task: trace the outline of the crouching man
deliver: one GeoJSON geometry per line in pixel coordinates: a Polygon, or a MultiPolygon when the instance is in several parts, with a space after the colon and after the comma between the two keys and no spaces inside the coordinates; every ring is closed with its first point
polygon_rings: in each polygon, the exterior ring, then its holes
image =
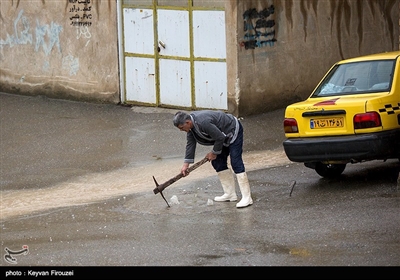
{"type": "Polygon", "coordinates": [[[194,163],[195,152],[197,143],[202,145],[213,146],[212,150],[205,156],[210,162],[217,173],[224,192],[223,196],[215,196],[214,201],[237,201],[237,196],[235,188],[235,182],[232,171],[227,164],[228,155],[230,158],[230,163],[234,173],[236,174],[239,186],[242,196],[241,200],[236,205],[237,208],[246,207],[253,204],[250,187],[242,157],[243,147],[243,127],[239,120],[233,115],[221,111],[204,110],[200,111],[195,111],[189,114],[184,112],[179,111],[174,115],[173,124],[179,129],[187,133],[187,139],[184,163],[181,169],[183,176],[188,175],[189,164],[194,163]]]}

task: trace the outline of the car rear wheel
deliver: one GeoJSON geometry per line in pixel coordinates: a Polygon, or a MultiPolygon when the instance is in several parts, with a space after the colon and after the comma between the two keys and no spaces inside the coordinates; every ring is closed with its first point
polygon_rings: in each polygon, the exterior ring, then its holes
{"type": "Polygon", "coordinates": [[[343,172],[345,170],[346,164],[326,164],[319,162],[317,164],[316,162],[315,171],[321,176],[327,178],[332,178],[340,176],[343,172]]]}

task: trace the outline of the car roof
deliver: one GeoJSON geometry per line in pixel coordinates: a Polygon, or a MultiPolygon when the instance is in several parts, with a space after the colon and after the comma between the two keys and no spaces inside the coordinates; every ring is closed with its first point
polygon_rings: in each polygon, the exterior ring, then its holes
{"type": "Polygon", "coordinates": [[[400,51],[390,51],[392,52],[387,52],[372,54],[356,57],[343,60],[339,62],[338,63],[338,64],[354,62],[370,60],[378,60],[393,59],[397,59],[400,55],[400,51]]]}

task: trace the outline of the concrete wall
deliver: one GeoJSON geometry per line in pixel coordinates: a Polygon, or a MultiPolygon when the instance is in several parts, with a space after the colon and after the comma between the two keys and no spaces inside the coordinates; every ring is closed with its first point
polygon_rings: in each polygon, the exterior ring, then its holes
{"type": "Polygon", "coordinates": [[[334,62],[346,58],[378,52],[390,51],[399,49],[399,0],[366,0],[362,1],[346,0],[231,0],[226,3],[226,26],[231,26],[227,32],[228,75],[229,111],[240,116],[255,114],[282,108],[291,103],[306,98],[323,75],[334,62]],[[257,36],[257,31],[270,34],[266,36],[257,36]],[[258,44],[253,42],[255,36],[258,44]],[[259,27],[255,27],[258,19],[259,27]],[[268,27],[262,29],[263,24],[268,27]]]}
{"type": "MultiPolygon", "coordinates": [[[[228,111],[238,116],[255,114],[282,108],[291,103],[306,98],[329,67],[339,59],[383,51],[398,50],[400,42],[400,0],[225,0],[226,13],[228,84],[228,111]],[[266,16],[264,23],[274,25],[264,29],[273,35],[263,36],[261,44],[253,44],[252,36],[258,35],[248,27],[261,19],[260,14],[266,16]]],[[[0,91],[28,95],[45,95],[53,98],[112,103],[120,103],[118,49],[117,0],[0,0],[0,91]]]]}
{"type": "Polygon", "coordinates": [[[81,1],[73,0],[31,0],[27,1],[1,0],[0,11],[0,91],[28,95],[43,95],[55,98],[71,99],[85,101],[119,103],[119,80],[116,0],[81,1]]]}

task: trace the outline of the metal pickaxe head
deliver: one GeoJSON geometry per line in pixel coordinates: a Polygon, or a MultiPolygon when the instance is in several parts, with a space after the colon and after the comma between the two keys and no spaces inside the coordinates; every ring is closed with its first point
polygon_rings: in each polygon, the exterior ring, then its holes
{"type": "MultiPolygon", "coordinates": [[[[181,172],[175,176],[167,181],[160,185],[159,185],[154,176],[153,175],[153,179],[156,185],[156,188],[153,190],[154,194],[160,193],[163,198],[166,202],[168,206],[169,207],[170,207],[162,192],[165,188],[182,178],[184,176],[182,172],[181,172]]],[[[210,161],[205,157],[206,158],[204,158],[187,169],[187,174],[194,170],[206,162],[210,161]]]]}
{"type": "Polygon", "coordinates": [[[154,176],[153,175],[153,179],[156,185],[156,187],[153,191],[155,195],[156,194],[159,192],[160,193],[162,197],[165,201],[167,204],[169,208],[170,206],[164,196],[162,192],[161,190],[160,192],[159,186],[160,186],[156,180],[154,176]]]}

